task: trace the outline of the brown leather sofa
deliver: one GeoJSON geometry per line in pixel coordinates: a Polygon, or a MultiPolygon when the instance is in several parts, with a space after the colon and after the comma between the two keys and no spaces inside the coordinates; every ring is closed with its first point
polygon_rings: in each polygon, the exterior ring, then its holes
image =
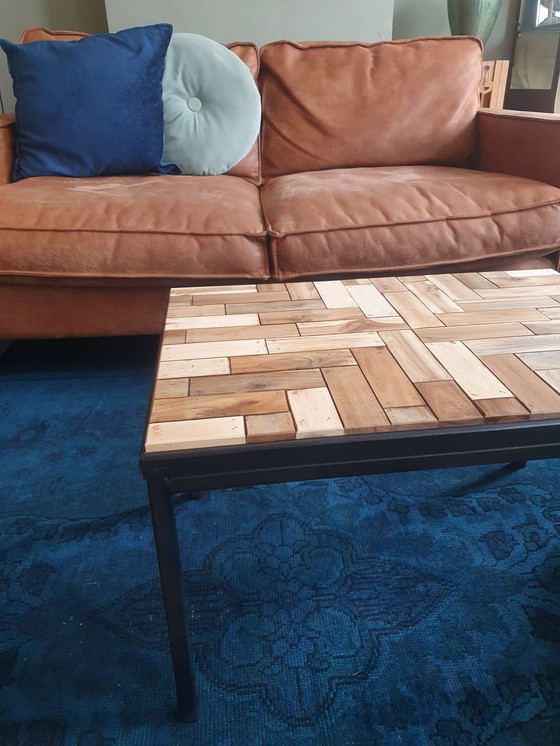
{"type": "MultiPolygon", "coordinates": [[[[76,179],[56,177],[31,178],[10,184],[15,133],[12,115],[0,119],[0,339],[156,333],[160,330],[168,291],[171,286],[368,275],[557,266],[560,243],[560,121],[558,116],[478,109],[478,87],[481,71],[481,44],[470,36],[369,43],[276,41],[258,50],[253,44],[229,45],[250,67],[262,92],[263,122],[259,140],[246,158],[226,175],[205,177],[154,175],[76,179]]],[[[21,41],[49,38],[76,39],[81,34],[30,29],[21,41]]]]}

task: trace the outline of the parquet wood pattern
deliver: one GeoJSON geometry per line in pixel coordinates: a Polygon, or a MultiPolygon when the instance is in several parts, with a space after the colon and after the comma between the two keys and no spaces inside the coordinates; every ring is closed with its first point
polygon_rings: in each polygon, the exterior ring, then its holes
{"type": "Polygon", "coordinates": [[[177,288],[171,291],[145,444],[147,453],[396,430],[475,425],[560,416],[560,275],[551,270],[527,270],[318,281],[177,288]]]}

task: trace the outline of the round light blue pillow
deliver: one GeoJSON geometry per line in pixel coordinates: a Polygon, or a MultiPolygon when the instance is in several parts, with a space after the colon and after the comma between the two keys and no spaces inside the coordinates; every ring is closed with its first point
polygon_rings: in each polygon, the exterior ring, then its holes
{"type": "Polygon", "coordinates": [[[179,164],[184,174],[212,175],[224,173],[234,166],[248,154],[259,133],[261,113],[260,95],[249,69],[236,54],[221,44],[201,35],[186,33],[175,33],[172,37],[166,56],[163,80],[164,128],[165,143],[164,161],[179,164]]]}

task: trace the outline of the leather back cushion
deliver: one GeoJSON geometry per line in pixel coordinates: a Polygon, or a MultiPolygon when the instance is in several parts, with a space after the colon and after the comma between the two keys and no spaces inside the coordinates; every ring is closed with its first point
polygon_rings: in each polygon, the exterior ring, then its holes
{"type": "Polygon", "coordinates": [[[464,166],[474,151],[475,119],[478,106],[478,88],[481,75],[481,43],[473,37],[444,37],[394,41],[371,44],[352,42],[273,42],[262,47],[260,80],[263,101],[262,150],[262,172],[264,178],[297,172],[350,167],[424,164],[464,166]]]}
{"type": "MultiPolygon", "coordinates": [[[[61,30],[53,31],[40,27],[35,27],[24,30],[20,38],[20,43],[25,43],[37,41],[75,41],[89,35],[87,33],[61,30]]],[[[228,172],[228,174],[246,178],[256,183],[260,182],[260,163],[259,140],[257,139],[247,156],[228,172]]],[[[259,55],[258,48],[253,43],[245,42],[238,42],[225,45],[231,50],[246,64],[256,81],[259,71],[259,55]]]]}

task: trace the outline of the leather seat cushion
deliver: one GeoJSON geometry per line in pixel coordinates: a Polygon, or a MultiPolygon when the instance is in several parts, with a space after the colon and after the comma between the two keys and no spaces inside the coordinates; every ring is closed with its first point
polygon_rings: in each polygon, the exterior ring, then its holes
{"type": "Polygon", "coordinates": [[[59,177],[30,178],[0,187],[0,275],[25,278],[67,278],[97,281],[146,278],[173,278],[179,279],[264,278],[268,276],[266,240],[258,188],[247,180],[225,175],[202,177],[150,176],[103,177],[78,179],[59,177]]]}
{"type": "Polygon", "coordinates": [[[271,179],[263,186],[261,197],[270,239],[272,273],[277,279],[348,273],[378,273],[412,269],[463,266],[473,262],[526,255],[543,256],[559,247],[560,223],[560,189],[530,179],[458,168],[431,166],[403,166],[330,170],[287,175],[271,179]]]}

